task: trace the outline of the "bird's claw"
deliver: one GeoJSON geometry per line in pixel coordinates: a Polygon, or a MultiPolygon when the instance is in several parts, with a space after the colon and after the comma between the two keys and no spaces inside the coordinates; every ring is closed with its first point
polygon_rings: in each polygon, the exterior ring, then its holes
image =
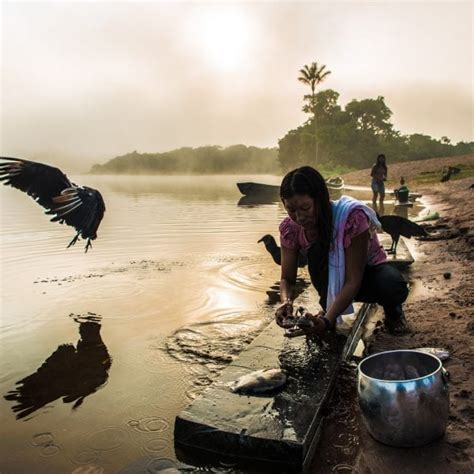
{"type": "Polygon", "coordinates": [[[71,241],[67,247],[68,248],[74,245],[77,241],[79,237],[79,234],[76,234],[76,235],[71,241]]]}

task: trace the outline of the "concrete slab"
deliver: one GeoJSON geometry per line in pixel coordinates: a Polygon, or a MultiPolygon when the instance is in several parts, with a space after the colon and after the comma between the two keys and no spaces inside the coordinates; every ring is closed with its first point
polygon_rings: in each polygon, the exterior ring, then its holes
{"type": "Polygon", "coordinates": [[[330,334],[325,340],[304,337],[284,338],[282,329],[272,322],[223,372],[218,382],[208,389],[176,418],[175,429],[176,452],[179,460],[195,465],[216,465],[217,461],[238,462],[239,467],[256,472],[274,471],[277,465],[278,472],[300,472],[308,465],[318,441],[318,435],[325,405],[331,393],[338,367],[352,348],[354,337],[358,337],[360,323],[367,315],[370,305],[361,305],[356,323],[347,337],[341,334],[330,334]],[[253,396],[234,394],[230,390],[227,384],[243,375],[258,369],[280,367],[287,371],[288,381],[285,387],[269,395],[253,396]]]}
{"type": "MultiPolygon", "coordinates": [[[[192,465],[216,466],[223,462],[237,464],[239,468],[251,472],[300,472],[307,468],[317,445],[326,403],[330,397],[339,365],[352,354],[359,340],[363,324],[377,306],[363,304],[357,306],[357,316],[348,334],[329,334],[325,339],[300,337],[286,339],[282,330],[273,322],[223,371],[219,380],[179,414],[175,423],[175,449],[179,460],[192,465]],[[255,370],[279,367],[285,369],[288,375],[288,382],[283,388],[267,395],[251,396],[232,393],[228,384],[242,376],[255,370]]],[[[414,260],[405,243],[401,238],[396,257],[390,256],[392,264],[403,267],[411,264],[414,260]]],[[[381,234],[381,244],[390,247],[390,236],[381,234]]]]}

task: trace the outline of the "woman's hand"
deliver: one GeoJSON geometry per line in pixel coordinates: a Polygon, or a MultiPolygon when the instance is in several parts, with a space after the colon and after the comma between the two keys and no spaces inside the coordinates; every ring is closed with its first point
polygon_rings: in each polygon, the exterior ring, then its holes
{"type": "Polygon", "coordinates": [[[296,322],[296,318],[293,314],[293,304],[290,302],[285,302],[278,307],[275,313],[275,319],[277,324],[281,327],[286,329],[294,326],[296,322]]]}
{"type": "Polygon", "coordinates": [[[303,330],[305,334],[310,335],[314,334],[317,335],[321,335],[326,332],[328,328],[327,323],[321,318],[325,315],[324,311],[320,311],[317,315],[313,315],[307,311],[304,316],[297,324],[299,328],[303,330]]]}

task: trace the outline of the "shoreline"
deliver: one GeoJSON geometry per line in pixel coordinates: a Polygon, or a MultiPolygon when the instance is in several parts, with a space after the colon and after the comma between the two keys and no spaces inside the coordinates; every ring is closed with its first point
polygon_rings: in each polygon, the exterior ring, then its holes
{"type": "MultiPolygon", "coordinates": [[[[440,220],[424,223],[437,235],[436,240],[411,241],[417,258],[414,265],[405,274],[412,286],[405,308],[406,316],[411,329],[410,333],[402,336],[391,336],[378,327],[365,341],[367,355],[387,350],[422,347],[443,347],[449,350],[450,358],[443,364],[451,374],[450,387],[450,415],[445,436],[425,447],[404,449],[389,447],[374,440],[368,433],[363,423],[357,401],[357,372],[355,363],[348,364],[340,372],[324,425],[319,448],[312,463],[311,473],[347,472],[368,473],[381,472],[392,473],[474,473],[474,446],[471,441],[474,425],[474,409],[471,401],[474,395],[474,384],[469,375],[474,371],[474,321],[472,313],[473,254],[472,245],[474,241],[474,211],[469,203],[474,197],[474,190],[470,187],[474,180],[470,177],[419,188],[424,194],[423,202],[429,210],[440,212],[440,220]]],[[[379,307],[376,317],[381,318],[383,313],[379,307]]]]}

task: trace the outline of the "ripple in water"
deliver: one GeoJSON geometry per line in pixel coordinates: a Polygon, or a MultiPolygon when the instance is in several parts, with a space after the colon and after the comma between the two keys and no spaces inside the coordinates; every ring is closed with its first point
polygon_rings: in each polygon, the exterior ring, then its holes
{"type": "Polygon", "coordinates": [[[80,314],[70,313],[69,315],[74,321],[78,323],[93,322],[99,323],[102,319],[102,316],[92,312],[88,312],[84,314],[80,314]]]}
{"type": "Polygon", "coordinates": [[[342,463],[342,464],[335,465],[331,470],[331,472],[338,473],[350,473],[354,472],[354,467],[348,464],[346,464],[342,463]]]}
{"type": "Polygon", "coordinates": [[[57,455],[60,451],[59,447],[53,444],[48,444],[50,445],[42,446],[40,451],[40,455],[44,457],[48,457],[57,455]]]}
{"type": "Polygon", "coordinates": [[[267,262],[262,259],[258,261],[251,261],[249,257],[241,257],[239,261],[230,263],[222,267],[219,271],[222,277],[233,285],[239,288],[254,292],[263,292],[267,290],[267,281],[275,278],[279,273],[278,267],[276,265],[272,266],[267,265],[267,262]]]}
{"type": "Polygon", "coordinates": [[[33,446],[41,446],[51,444],[54,440],[54,436],[49,432],[45,432],[43,433],[39,433],[34,435],[33,438],[32,442],[31,442],[33,446]]]}
{"type": "Polygon", "coordinates": [[[154,417],[150,416],[139,420],[131,420],[127,423],[134,431],[146,433],[149,432],[153,432],[157,433],[165,431],[169,428],[169,423],[165,419],[158,417],[154,417]]]}
{"type": "Polygon", "coordinates": [[[85,450],[76,454],[72,460],[74,463],[79,464],[92,464],[97,461],[99,456],[97,452],[90,450],[85,450]]]}
{"type": "Polygon", "coordinates": [[[89,435],[87,442],[88,446],[93,450],[100,451],[107,451],[115,449],[123,445],[128,441],[128,437],[127,433],[123,430],[119,428],[111,427],[113,428],[107,428],[96,431],[89,435]]]}
{"type": "Polygon", "coordinates": [[[45,457],[49,457],[57,455],[60,451],[60,447],[54,444],[54,435],[48,431],[43,433],[39,433],[33,436],[33,440],[32,440],[31,444],[37,448],[39,448],[39,452],[41,456],[45,457]]]}
{"type": "Polygon", "coordinates": [[[167,342],[167,337],[153,337],[150,344],[146,349],[144,353],[137,354],[136,361],[145,368],[146,371],[155,374],[175,374],[180,369],[177,366],[176,360],[169,355],[166,348],[167,342]]]}
{"type": "Polygon", "coordinates": [[[173,357],[181,361],[206,364],[211,363],[222,367],[230,363],[257,334],[267,319],[260,313],[232,313],[208,322],[197,323],[178,330],[168,338],[166,345],[167,352],[173,357]]]}
{"type": "Polygon", "coordinates": [[[80,466],[70,473],[72,474],[104,474],[105,471],[103,467],[95,465],[88,465],[84,466],[80,466]]]}
{"type": "Polygon", "coordinates": [[[158,439],[153,439],[149,441],[145,444],[144,449],[149,452],[155,454],[163,453],[165,451],[170,448],[170,443],[168,440],[160,438],[156,438],[158,439]]]}

